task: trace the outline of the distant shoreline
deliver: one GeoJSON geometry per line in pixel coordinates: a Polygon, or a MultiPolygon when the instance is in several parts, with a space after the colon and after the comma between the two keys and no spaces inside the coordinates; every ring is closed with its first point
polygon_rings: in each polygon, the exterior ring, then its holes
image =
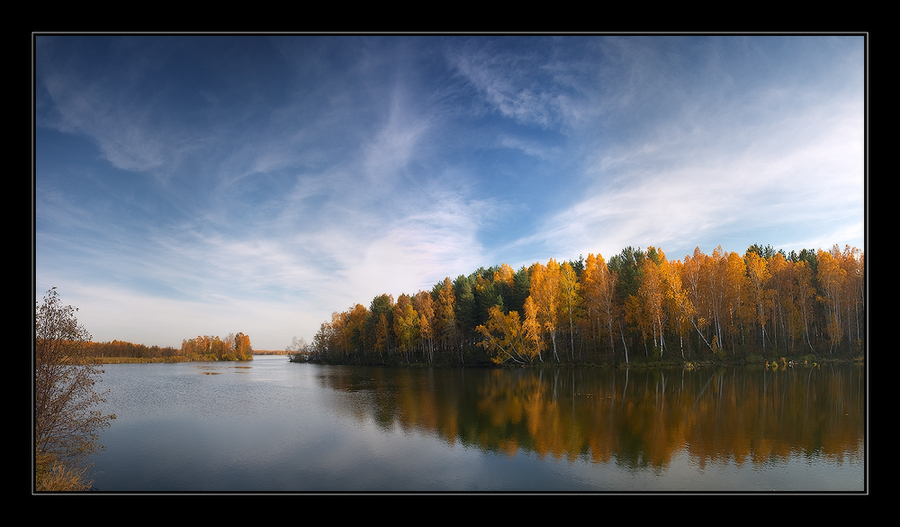
{"type": "MultiPolygon", "coordinates": [[[[174,356],[172,357],[94,357],[101,364],[120,364],[143,363],[169,363],[192,362],[247,362],[245,361],[212,361],[204,359],[192,359],[182,356],[174,356]]],[[[283,351],[272,351],[263,350],[259,351],[254,351],[252,355],[282,355],[286,356],[290,353],[283,351]]]]}

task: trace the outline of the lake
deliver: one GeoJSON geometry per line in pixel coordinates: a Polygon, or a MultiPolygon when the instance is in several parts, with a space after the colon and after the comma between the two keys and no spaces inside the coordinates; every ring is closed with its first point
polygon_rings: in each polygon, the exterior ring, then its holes
{"type": "Polygon", "coordinates": [[[106,450],[92,458],[94,486],[99,492],[489,492],[627,492],[700,492],[704,493],[809,492],[863,493],[868,488],[865,468],[866,396],[865,373],[863,365],[799,366],[769,370],[762,366],[643,369],[566,368],[534,370],[450,369],[411,369],[293,364],[284,356],[258,356],[251,362],[106,365],[99,388],[110,392],[102,409],[118,416],[99,437],[106,450]]]}

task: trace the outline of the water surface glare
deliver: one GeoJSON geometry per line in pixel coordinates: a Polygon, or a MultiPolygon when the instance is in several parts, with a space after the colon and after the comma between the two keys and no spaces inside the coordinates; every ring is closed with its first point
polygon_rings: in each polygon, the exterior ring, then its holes
{"type": "Polygon", "coordinates": [[[865,492],[865,392],[863,367],[850,365],[795,368],[777,371],[749,367],[656,370],[556,369],[552,370],[406,369],[290,364],[284,356],[258,356],[250,363],[106,364],[100,389],[110,390],[104,409],[118,417],[99,437],[106,450],[94,457],[94,487],[101,492],[631,492],[865,492]]]}

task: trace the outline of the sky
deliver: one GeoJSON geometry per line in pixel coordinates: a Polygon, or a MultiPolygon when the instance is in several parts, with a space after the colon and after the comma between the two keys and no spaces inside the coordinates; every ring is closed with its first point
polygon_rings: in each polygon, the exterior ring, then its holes
{"type": "Polygon", "coordinates": [[[118,340],[179,348],[182,340],[200,335],[249,334],[254,349],[283,350],[296,337],[311,342],[321,323],[359,303],[368,307],[373,297],[430,290],[440,281],[506,262],[515,269],[537,262],[576,260],[591,253],[608,259],[628,247],[660,247],[670,261],[721,248],[743,254],[752,243],[788,251],[850,246],[865,250],[866,116],[866,41],[863,35],[264,35],[34,35],[34,277],[36,302],[53,286],[97,342],[118,340]]]}

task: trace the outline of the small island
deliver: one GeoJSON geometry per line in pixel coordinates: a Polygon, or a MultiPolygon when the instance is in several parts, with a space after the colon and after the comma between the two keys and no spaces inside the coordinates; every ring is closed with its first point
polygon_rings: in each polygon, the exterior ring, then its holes
{"type": "Polygon", "coordinates": [[[204,361],[252,361],[254,352],[248,335],[240,332],[236,334],[228,334],[225,338],[205,335],[183,340],[181,348],[152,346],[116,340],[105,342],[89,342],[85,343],[89,349],[88,354],[98,362],[103,364],[126,363],[185,362],[204,361]]]}

